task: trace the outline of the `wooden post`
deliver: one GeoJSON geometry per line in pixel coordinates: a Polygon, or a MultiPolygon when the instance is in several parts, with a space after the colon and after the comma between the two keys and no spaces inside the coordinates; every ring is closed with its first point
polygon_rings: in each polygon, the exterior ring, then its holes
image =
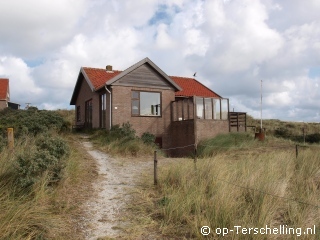
{"type": "Polygon", "coordinates": [[[157,185],[158,184],[157,173],[157,151],[154,151],[154,185],[157,185]]]}
{"type": "Polygon", "coordinates": [[[298,145],[296,145],[296,159],[298,156],[298,145]]]}
{"type": "Polygon", "coordinates": [[[197,145],[195,145],[194,154],[194,163],[195,171],[197,168],[197,164],[196,166],[197,162],[197,145]]]}
{"type": "Polygon", "coordinates": [[[9,128],[7,129],[8,139],[8,146],[9,150],[13,150],[14,146],[14,139],[13,128],[9,128]]]}
{"type": "Polygon", "coordinates": [[[237,111],[237,132],[239,132],[239,113],[237,111]]]}

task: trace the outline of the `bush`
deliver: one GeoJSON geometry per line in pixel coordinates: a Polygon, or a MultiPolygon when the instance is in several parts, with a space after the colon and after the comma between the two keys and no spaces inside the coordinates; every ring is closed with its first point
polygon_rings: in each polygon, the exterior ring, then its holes
{"type": "Polygon", "coordinates": [[[116,134],[118,138],[122,138],[133,139],[135,138],[135,131],[132,127],[132,125],[128,122],[122,124],[122,127],[119,127],[119,125],[115,125],[117,126],[111,128],[111,133],[116,134]]]}
{"type": "Polygon", "coordinates": [[[313,133],[315,134],[310,134],[306,136],[306,142],[313,143],[320,143],[320,134],[318,133],[313,133]]]}
{"type": "Polygon", "coordinates": [[[142,140],[145,144],[150,144],[148,145],[154,144],[156,138],[155,135],[152,134],[148,132],[146,132],[142,134],[141,138],[142,140]]]}
{"type": "Polygon", "coordinates": [[[135,136],[135,131],[128,122],[127,123],[123,123],[121,127],[118,125],[113,126],[110,131],[103,130],[99,130],[95,131],[92,137],[95,143],[96,143],[105,149],[108,153],[134,156],[149,155],[153,153],[156,145],[150,143],[153,143],[155,138],[154,134],[148,133],[144,133],[141,138],[135,136]]]}
{"type": "Polygon", "coordinates": [[[21,187],[26,188],[30,187],[41,179],[44,174],[46,173],[48,177],[49,183],[56,182],[61,178],[61,173],[64,166],[63,161],[63,157],[67,155],[69,151],[66,143],[62,139],[58,138],[52,138],[49,136],[44,136],[36,139],[36,149],[29,149],[17,156],[17,169],[19,177],[19,182],[21,187]]]}
{"type": "Polygon", "coordinates": [[[128,121],[127,123],[123,123],[121,128],[119,125],[117,125],[113,126],[109,132],[106,132],[106,135],[104,136],[106,144],[117,140],[121,140],[124,142],[135,139],[136,138],[135,134],[135,130],[133,129],[131,124],[128,121]]]}
{"type": "Polygon", "coordinates": [[[39,150],[44,150],[49,152],[49,154],[57,158],[58,159],[62,158],[63,156],[68,154],[69,152],[68,146],[67,145],[63,139],[59,138],[53,138],[48,135],[47,136],[43,136],[37,139],[36,144],[39,150]]]}
{"type": "Polygon", "coordinates": [[[289,129],[283,128],[279,128],[281,129],[276,129],[274,132],[274,136],[277,137],[286,138],[290,138],[290,134],[288,130],[289,129]]]}
{"type": "Polygon", "coordinates": [[[19,110],[5,109],[0,112],[0,132],[5,133],[8,127],[13,127],[14,131],[15,137],[19,137],[26,134],[38,135],[38,134],[46,132],[50,130],[62,131],[67,129],[70,124],[64,120],[64,118],[59,114],[53,111],[39,110],[36,108],[30,108],[27,110],[19,110]]]}

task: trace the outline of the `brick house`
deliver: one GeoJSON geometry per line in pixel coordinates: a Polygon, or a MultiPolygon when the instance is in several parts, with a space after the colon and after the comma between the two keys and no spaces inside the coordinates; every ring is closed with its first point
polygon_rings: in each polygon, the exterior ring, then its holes
{"type": "MultiPolygon", "coordinates": [[[[114,125],[120,125],[128,121],[136,131],[137,135],[141,136],[145,132],[152,133],[157,137],[156,141],[165,149],[196,144],[203,139],[215,136],[220,133],[226,133],[230,131],[229,116],[229,100],[225,99],[194,79],[173,76],[169,76],[147,57],[123,71],[116,71],[109,65],[104,69],[81,67],[70,103],[75,106],[75,117],[76,125],[91,128],[102,128],[109,129],[114,125]]],[[[179,150],[171,151],[174,155],[180,154],[179,150]]],[[[191,145],[187,151],[194,150],[191,145]]],[[[181,154],[185,153],[186,149],[182,149],[181,154]]]]}
{"type": "Polygon", "coordinates": [[[10,94],[9,83],[9,79],[5,78],[0,78],[0,110],[1,110],[8,107],[14,109],[20,109],[20,105],[16,103],[10,102],[10,94]]]}
{"type": "Polygon", "coordinates": [[[0,110],[1,110],[8,107],[8,102],[10,101],[9,84],[9,79],[1,78],[0,79],[0,110]]]}

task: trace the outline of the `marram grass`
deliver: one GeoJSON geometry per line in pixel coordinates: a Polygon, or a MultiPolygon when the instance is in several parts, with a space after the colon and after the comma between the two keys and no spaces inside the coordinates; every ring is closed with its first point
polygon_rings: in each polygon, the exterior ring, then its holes
{"type": "Polygon", "coordinates": [[[253,155],[240,155],[236,158],[228,159],[226,153],[217,155],[213,158],[198,159],[196,167],[191,159],[185,159],[178,164],[173,164],[163,168],[159,174],[160,179],[157,191],[158,198],[155,202],[155,214],[160,220],[162,234],[166,236],[199,239],[274,239],[278,237],[282,239],[319,239],[320,227],[320,149],[304,150],[296,160],[294,149],[286,150],[279,149],[253,155]],[[215,229],[220,228],[234,229],[234,226],[242,226],[246,228],[259,228],[267,226],[272,227],[278,227],[282,225],[294,228],[316,227],[316,233],[312,235],[286,235],[238,234],[231,232],[224,236],[217,234],[215,229]],[[207,236],[203,236],[200,231],[201,226],[210,226],[212,232],[207,236]]]}

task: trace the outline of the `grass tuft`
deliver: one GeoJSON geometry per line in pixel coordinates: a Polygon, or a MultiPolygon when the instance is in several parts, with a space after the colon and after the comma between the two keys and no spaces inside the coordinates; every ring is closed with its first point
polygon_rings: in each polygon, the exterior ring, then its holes
{"type": "MultiPolygon", "coordinates": [[[[214,229],[219,228],[234,229],[234,226],[242,226],[248,228],[285,225],[296,228],[306,228],[316,226],[316,234],[303,236],[303,239],[318,239],[320,227],[320,146],[311,145],[300,153],[297,159],[295,155],[295,148],[286,141],[277,140],[285,148],[273,148],[280,145],[271,141],[263,143],[251,139],[245,134],[233,135],[223,136],[207,141],[210,145],[225,147],[223,151],[212,153],[212,148],[204,146],[201,153],[203,158],[198,158],[196,165],[191,159],[181,159],[177,162],[169,163],[160,169],[158,188],[147,188],[145,192],[154,194],[153,201],[153,208],[149,214],[157,222],[162,236],[176,238],[207,239],[200,232],[201,226],[211,226],[210,239],[267,239],[275,237],[271,235],[254,234],[240,235],[230,232],[226,237],[215,233],[214,229]],[[238,148],[233,150],[235,137],[239,138],[238,148]],[[252,155],[252,148],[259,149],[252,155]]],[[[286,239],[291,239],[297,237],[296,235],[281,235],[286,239]]]]}

